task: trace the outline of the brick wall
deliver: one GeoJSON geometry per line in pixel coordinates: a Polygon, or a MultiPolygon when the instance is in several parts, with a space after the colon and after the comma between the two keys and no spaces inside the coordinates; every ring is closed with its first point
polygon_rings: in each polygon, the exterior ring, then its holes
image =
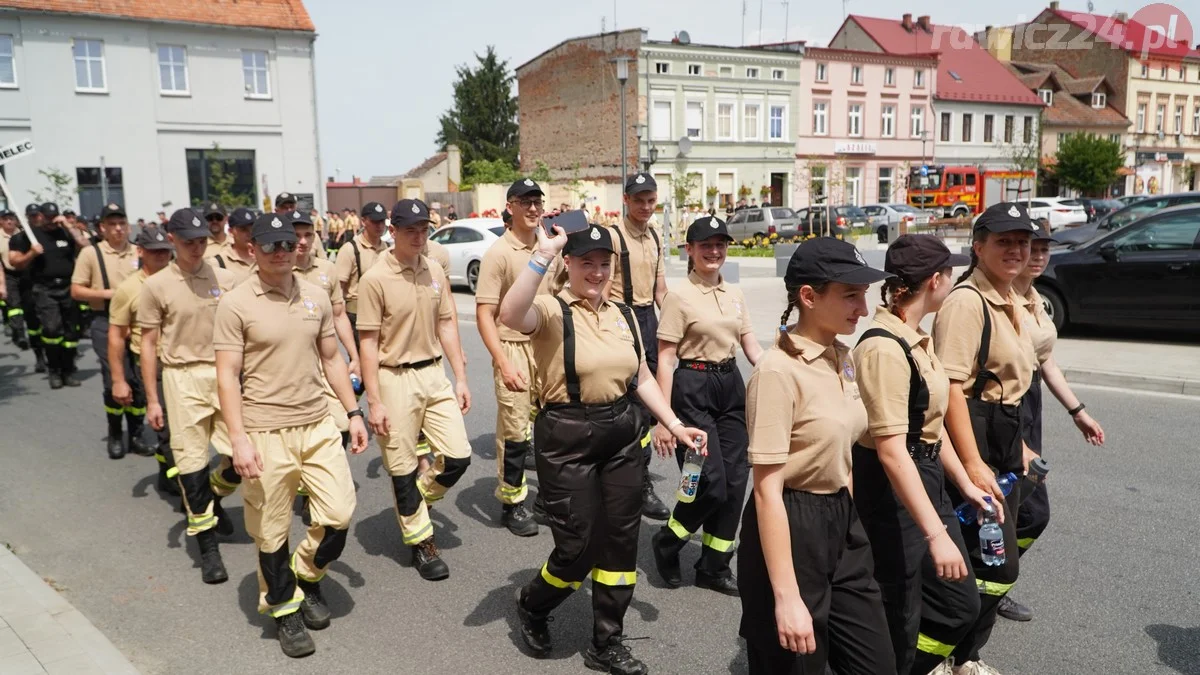
{"type": "Polygon", "coordinates": [[[640,29],[589,37],[564,42],[517,69],[519,113],[521,170],[530,172],[538,160],[547,163],[555,180],[575,177],[575,165],[581,179],[618,180],[625,172],[621,170],[620,123],[620,87],[616,77],[616,64],[610,61],[620,55],[629,56],[629,78],[626,84],[626,118],[627,150],[631,166],[636,166],[638,149],[635,126],[644,103],[638,100],[637,81],[640,62],[637,58],[642,36],[640,29]]]}
{"type": "Polygon", "coordinates": [[[1077,77],[1104,75],[1114,90],[1114,95],[1108,98],[1108,104],[1133,120],[1133,111],[1126,110],[1129,69],[1132,60],[1126,52],[1120,49],[1114,49],[1110,43],[1087,33],[1084,29],[1049,13],[1044,13],[1030,24],[1016,27],[1013,38],[1012,60],[1019,62],[1056,63],[1077,77]]]}

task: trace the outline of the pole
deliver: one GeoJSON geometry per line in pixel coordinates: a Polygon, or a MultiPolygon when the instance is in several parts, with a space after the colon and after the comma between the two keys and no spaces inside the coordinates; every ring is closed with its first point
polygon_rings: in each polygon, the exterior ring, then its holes
{"type": "MultiPolygon", "coordinates": [[[[921,202],[923,210],[927,209],[926,190],[927,182],[928,180],[926,176],[921,176],[921,202]]],[[[927,131],[922,127],[921,139],[922,143],[922,168],[927,165],[925,147],[927,131]]]]}
{"type": "MultiPolygon", "coordinates": [[[[0,190],[3,194],[6,202],[9,206],[9,209],[15,211],[16,204],[13,198],[2,173],[0,175],[0,190]]],[[[31,244],[36,243],[34,235],[26,219],[18,219],[23,229],[31,244]]]]}
{"type": "Polygon", "coordinates": [[[763,8],[765,0],[760,0],[760,14],[759,21],[758,44],[764,44],[762,33],[763,15],[763,8]]]}
{"type": "MultiPolygon", "coordinates": [[[[105,158],[104,156],[100,156],[100,177],[102,204],[108,204],[109,200],[105,158]]],[[[80,211],[82,212],[82,205],[80,211]]]]}
{"type": "MultiPolygon", "coordinates": [[[[613,59],[617,66],[617,76],[620,86],[619,94],[620,108],[620,122],[619,126],[620,134],[621,162],[620,181],[624,181],[628,165],[627,132],[626,101],[625,87],[628,80],[628,62],[632,59],[622,55],[613,59]]],[[[622,219],[626,214],[626,208],[622,199],[622,219]]]]}
{"type": "Polygon", "coordinates": [[[783,0],[782,4],[783,4],[785,11],[784,38],[785,44],[788,40],[788,27],[790,10],[789,9],[789,4],[788,0],[783,0]]]}

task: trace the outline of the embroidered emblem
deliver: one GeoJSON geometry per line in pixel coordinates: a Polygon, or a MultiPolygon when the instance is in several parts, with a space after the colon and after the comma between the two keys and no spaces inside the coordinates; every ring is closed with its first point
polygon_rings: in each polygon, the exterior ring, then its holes
{"type": "Polygon", "coordinates": [[[1017,218],[1021,215],[1019,210],[1016,205],[1012,205],[1007,212],[1010,217],[1017,218]]]}
{"type": "Polygon", "coordinates": [[[209,292],[211,296],[215,298],[219,298],[221,294],[221,289],[216,286],[211,287],[209,292]]]}
{"type": "Polygon", "coordinates": [[[856,259],[861,265],[866,266],[867,264],[865,260],[859,251],[855,248],[855,255],[856,259]]]}
{"type": "Polygon", "coordinates": [[[302,303],[305,308],[310,316],[316,316],[316,306],[314,302],[307,296],[303,296],[302,303]]]}
{"type": "Polygon", "coordinates": [[[719,221],[715,219],[712,219],[710,223],[710,227],[716,230],[719,226],[719,221]]]}
{"type": "Polygon", "coordinates": [[[381,212],[384,210],[382,206],[383,205],[376,204],[375,209],[376,212],[381,212]]]}
{"type": "Polygon", "coordinates": [[[291,216],[294,219],[298,219],[302,217],[300,212],[298,211],[294,211],[291,216]]]}
{"type": "Polygon", "coordinates": [[[420,214],[420,209],[418,205],[414,203],[411,208],[413,214],[420,214]]]}
{"type": "Polygon", "coordinates": [[[850,360],[846,360],[843,365],[842,374],[846,380],[852,382],[855,380],[856,372],[853,364],[850,360]]]}
{"type": "Polygon", "coordinates": [[[198,218],[194,217],[193,216],[192,225],[194,227],[200,227],[202,223],[201,222],[198,218]]]}
{"type": "Polygon", "coordinates": [[[324,273],[320,273],[319,278],[322,283],[327,283],[329,279],[328,280],[328,275],[324,273]]]}
{"type": "Polygon", "coordinates": [[[210,211],[217,211],[219,208],[217,204],[214,203],[210,205],[210,211]]]}
{"type": "Polygon", "coordinates": [[[590,238],[597,241],[601,239],[601,235],[599,229],[593,229],[591,233],[590,238]]]}
{"type": "Polygon", "coordinates": [[[534,182],[530,179],[526,178],[523,184],[530,187],[534,186],[534,182]]]}
{"type": "Polygon", "coordinates": [[[629,332],[630,329],[628,324],[623,317],[618,317],[615,321],[616,326],[623,332],[629,332]]]}
{"type": "Polygon", "coordinates": [[[109,203],[107,207],[111,210],[116,210],[119,208],[117,204],[113,203],[109,203]]]}
{"type": "Polygon", "coordinates": [[[282,227],[282,223],[279,218],[275,217],[270,223],[271,227],[278,229],[282,227]]]}
{"type": "Polygon", "coordinates": [[[163,242],[164,238],[163,234],[160,233],[156,235],[156,240],[161,242],[162,240],[163,242]]]}
{"type": "Polygon", "coordinates": [[[441,290],[441,285],[439,281],[433,280],[431,283],[431,287],[434,291],[436,293],[440,294],[441,290]]]}
{"type": "Polygon", "coordinates": [[[646,181],[645,175],[640,174],[636,177],[635,182],[637,184],[644,184],[646,181]]]}

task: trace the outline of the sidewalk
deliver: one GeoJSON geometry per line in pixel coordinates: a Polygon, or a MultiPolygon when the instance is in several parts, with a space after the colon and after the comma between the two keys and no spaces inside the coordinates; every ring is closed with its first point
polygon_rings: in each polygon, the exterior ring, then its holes
{"type": "Polygon", "coordinates": [[[101,675],[138,672],[105,636],[85,617],[23,563],[5,546],[0,546],[0,673],[7,675],[43,674],[96,674],[101,675]]]}

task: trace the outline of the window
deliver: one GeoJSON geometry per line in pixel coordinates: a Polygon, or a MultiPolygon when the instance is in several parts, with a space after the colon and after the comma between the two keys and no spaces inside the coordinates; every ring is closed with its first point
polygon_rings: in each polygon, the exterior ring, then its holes
{"type": "Polygon", "coordinates": [[[970,187],[976,185],[976,174],[967,174],[965,178],[966,178],[966,186],[970,187]]]}
{"type": "Polygon", "coordinates": [[[1166,105],[1158,105],[1156,113],[1156,132],[1165,132],[1165,117],[1166,105]]]}
{"type": "Polygon", "coordinates": [[[670,74],[670,62],[655,62],[655,74],[665,75],[670,74]]]}
{"type": "Polygon", "coordinates": [[[882,107],[881,122],[881,136],[887,138],[891,138],[895,136],[895,107],[890,105],[886,105],[882,107]]]}
{"type": "Polygon", "coordinates": [[[99,40],[75,39],[73,43],[73,49],[75,68],[76,90],[101,92],[106,90],[105,81],[105,71],[103,55],[103,43],[99,40]]]}
{"type": "Polygon", "coordinates": [[[1106,94],[1097,92],[1092,94],[1091,101],[1092,108],[1101,109],[1106,108],[1106,94]]]}
{"type": "Polygon", "coordinates": [[[719,66],[719,77],[724,78],[733,78],[733,66],[719,66]]]}
{"type": "Polygon", "coordinates": [[[460,244],[477,242],[483,240],[483,235],[477,231],[464,227],[456,227],[450,237],[447,243],[452,244],[460,244]]]}
{"type": "Polygon", "coordinates": [[[673,104],[669,101],[653,101],[653,115],[651,119],[651,136],[653,140],[659,140],[666,141],[675,139],[673,129],[673,104]]]}
{"type": "Polygon", "coordinates": [[[824,201],[826,193],[827,177],[827,168],[822,165],[818,165],[810,167],[810,203],[820,203],[824,201]]]}
{"type": "Polygon", "coordinates": [[[850,104],[848,107],[848,135],[854,137],[862,136],[862,104],[850,104]]]}
{"type": "Polygon", "coordinates": [[[1013,115],[1005,115],[1004,138],[1004,143],[1010,144],[1013,143],[1014,137],[1014,124],[1015,120],[1013,115]]]}
{"type": "Polygon", "coordinates": [[[1034,118],[1031,116],[1024,116],[1023,135],[1023,142],[1027,144],[1031,143],[1033,139],[1033,134],[1034,118]]]}
{"type": "Polygon", "coordinates": [[[1149,78],[1149,68],[1148,64],[1143,63],[1141,66],[1141,78],[1149,78]]]}
{"type": "Polygon", "coordinates": [[[17,84],[15,64],[15,58],[14,41],[12,35],[0,35],[0,87],[15,87],[17,84]]]}
{"type": "Polygon", "coordinates": [[[759,79],[759,68],[753,67],[747,67],[745,73],[746,78],[751,79],[759,79]]]}
{"type": "Polygon", "coordinates": [[[984,115],[984,143],[994,143],[994,116],[990,114],[984,115]]]}
{"type": "Polygon", "coordinates": [[[1161,79],[1165,79],[1164,80],[1168,78],[1168,66],[1164,64],[1161,68],[1161,79]]]}
{"type": "Polygon", "coordinates": [[[1183,133],[1183,125],[1184,105],[1178,105],[1175,110],[1173,132],[1178,135],[1183,133]]]}
{"type": "Polygon", "coordinates": [[[735,104],[731,102],[718,102],[717,107],[717,134],[718,140],[734,140],[735,121],[734,116],[734,110],[735,104]]]}
{"type": "Polygon", "coordinates": [[[947,112],[941,113],[940,126],[940,138],[941,142],[949,142],[951,139],[951,134],[952,118],[951,113],[947,112]]]}
{"type": "Polygon", "coordinates": [[[925,85],[925,71],[922,69],[916,69],[914,72],[914,87],[919,88],[923,88],[925,85]]]}
{"type": "Polygon", "coordinates": [[[761,108],[759,104],[745,104],[743,110],[743,140],[759,140],[761,137],[761,127],[760,110],[761,108]]]}
{"type": "Polygon", "coordinates": [[[703,134],[704,103],[697,101],[687,101],[685,111],[685,120],[686,136],[691,139],[698,140],[702,140],[703,134]]]}
{"type": "Polygon", "coordinates": [[[1147,106],[1144,102],[1137,105],[1136,122],[1136,129],[1137,133],[1144,133],[1146,126],[1146,116],[1147,106]]]}
{"type": "Polygon", "coordinates": [[[1192,134],[1200,137],[1200,104],[1197,104],[1197,107],[1194,109],[1192,123],[1192,134]]]}
{"type": "Polygon", "coordinates": [[[1038,89],[1038,95],[1047,106],[1053,105],[1053,91],[1049,89],[1038,89]]]}
{"type": "Polygon", "coordinates": [[[884,76],[884,82],[885,86],[894,86],[895,82],[895,74],[894,69],[889,67],[885,69],[884,76]]]}
{"type": "Polygon", "coordinates": [[[827,63],[818,62],[816,65],[816,71],[815,80],[819,82],[826,82],[828,78],[827,67],[827,63]]]}
{"type": "Polygon", "coordinates": [[[848,167],[845,172],[845,200],[847,204],[857,206],[861,203],[862,191],[862,167],[848,167]]]}
{"type": "MultiPolygon", "coordinates": [[[[721,207],[726,208],[730,207],[734,204],[735,192],[735,174],[730,172],[720,172],[717,176],[717,192],[719,196],[718,202],[721,207]]],[[[738,212],[739,215],[744,212],[738,212]]]]}
{"type": "Polygon", "coordinates": [[[822,136],[828,133],[827,125],[828,103],[824,102],[814,102],[813,109],[813,135],[822,136]]]}
{"type": "Polygon", "coordinates": [[[785,130],[786,106],[778,105],[771,105],[769,111],[769,138],[772,140],[784,140],[786,134],[785,130]]]}
{"type": "Polygon", "coordinates": [[[188,93],[188,86],[186,64],[186,52],[183,46],[159,45],[158,50],[158,58],[160,81],[160,91],[164,93],[188,93]]]}
{"type": "Polygon", "coordinates": [[[1109,135],[1108,139],[1114,143],[1120,143],[1121,137],[1119,133],[1114,133],[1109,135]]]}
{"type": "Polygon", "coordinates": [[[252,98],[270,98],[270,93],[268,62],[268,56],[266,51],[248,50],[243,50],[242,55],[243,65],[245,96],[252,98]]]}
{"type": "Polygon", "coordinates": [[[786,71],[783,69],[772,69],[771,78],[773,80],[786,80],[786,71]]]}
{"type": "Polygon", "coordinates": [[[861,66],[856,65],[851,67],[851,84],[862,84],[862,70],[861,66]]]}
{"type": "Polygon", "coordinates": [[[230,208],[238,206],[253,207],[257,200],[255,154],[254,150],[236,150],[190,149],[185,152],[191,203],[213,201],[210,192],[215,167],[220,175],[226,177],[232,175],[233,181],[227,192],[240,196],[237,204],[225,204],[230,208]]]}
{"type": "Polygon", "coordinates": [[[1070,134],[1065,132],[1061,132],[1057,134],[1057,141],[1060,148],[1064,142],[1069,136],[1070,134]]]}
{"type": "Polygon", "coordinates": [[[688,64],[687,71],[689,76],[702,76],[702,64],[688,64]]]}
{"type": "Polygon", "coordinates": [[[80,208],[80,215],[91,218],[99,216],[106,203],[111,202],[124,203],[123,182],[123,173],[121,167],[105,167],[103,171],[98,167],[78,167],[76,171],[80,208]]]}
{"type": "Polygon", "coordinates": [[[878,186],[877,199],[881,202],[888,202],[892,201],[893,171],[891,167],[879,167],[878,186]]]}
{"type": "Polygon", "coordinates": [[[973,121],[973,115],[965,112],[962,116],[962,142],[967,143],[972,142],[973,138],[973,131],[972,127],[973,121]]]}
{"type": "Polygon", "coordinates": [[[914,138],[923,138],[924,134],[924,107],[913,107],[910,116],[911,120],[910,135],[914,138]]]}
{"type": "Polygon", "coordinates": [[[1200,232],[1200,220],[1195,217],[1194,213],[1187,212],[1159,217],[1119,237],[1116,241],[1117,249],[1128,252],[1173,251],[1185,251],[1194,249],[1196,239],[1200,232]]]}

